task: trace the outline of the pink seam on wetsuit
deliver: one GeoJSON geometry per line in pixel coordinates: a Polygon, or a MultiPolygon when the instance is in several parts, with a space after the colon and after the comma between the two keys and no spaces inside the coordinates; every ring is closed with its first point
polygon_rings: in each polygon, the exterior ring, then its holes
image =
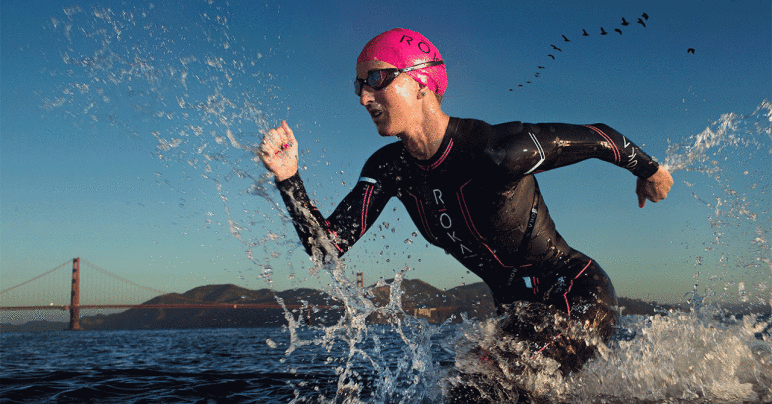
{"type": "Polygon", "coordinates": [[[465,199],[463,193],[463,188],[471,182],[471,179],[460,187],[458,193],[457,193],[460,206],[461,206],[462,215],[468,227],[474,236],[476,237],[481,241],[485,241],[484,237],[481,235],[474,225],[468,208],[465,202],[465,199]]]}
{"type": "Polygon", "coordinates": [[[439,160],[427,167],[422,165],[418,164],[418,167],[422,169],[427,171],[432,170],[438,167],[447,157],[448,156],[453,145],[453,139],[450,139],[450,140],[446,149],[443,153],[439,160]]]}
{"type": "MultiPolygon", "coordinates": [[[[341,252],[343,252],[343,249],[333,240],[338,239],[338,237],[337,232],[336,232],[332,230],[328,230],[328,233],[332,235],[333,237],[332,244],[341,252]]],[[[330,228],[330,224],[329,221],[325,221],[326,224],[328,229],[330,228]]]]}
{"type": "MultiPolygon", "coordinates": [[[[564,293],[564,297],[567,307],[569,319],[570,322],[570,316],[571,310],[570,305],[568,301],[567,295],[570,291],[573,285],[573,281],[579,278],[590,265],[594,261],[590,260],[586,265],[571,281],[568,290],[564,293]]],[[[536,352],[534,356],[541,353],[541,352],[552,344],[552,342],[550,342],[536,352]]],[[[553,337],[553,341],[558,338],[563,334],[561,333],[553,337]]]]}
{"type": "Polygon", "coordinates": [[[573,280],[579,279],[577,278],[582,275],[584,271],[588,268],[593,261],[591,259],[586,265],[571,281],[568,289],[564,294],[564,298],[567,306],[567,310],[569,318],[570,318],[571,313],[571,309],[570,305],[568,301],[567,295],[570,291],[573,285],[573,280]]]}
{"type": "Polygon", "coordinates": [[[507,268],[513,268],[513,266],[507,265],[504,264],[494,252],[488,245],[487,243],[482,243],[485,247],[496,260],[502,267],[507,268]]]}
{"type": "Polygon", "coordinates": [[[615,161],[617,165],[621,162],[621,154],[616,145],[609,136],[597,128],[593,126],[589,125],[583,125],[588,128],[589,128],[597,133],[602,137],[610,144],[615,157],[615,161]]]}
{"type": "Polygon", "coordinates": [[[362,229],[360,235],[360,237],[366,232],[367,228],[367,222],[366,222],[368,210],[370,204],[371,198],[374,188],[373,186],[366,186],[365,196],[363,201],[362,212],[361,225],[362,229]]]}
{"type": "Polygon", "coordinates": [[[428,235],[430,235],[436,242],[437,238],[433,235],[428,225],[428,221],[425,215],[424,211],[423,206],[417,197],[408,191],[405,191],[415,199],[417,208],[422,224],[428,235]]]}
{"type": "Polygon", "coordinates": [[[501,266],[505,268],[512,268],[513,266],[505,265],[487,244],[484,239],[477,230],[472,220],[464,199],[463,194],[463,187],[473,180],[469,180],[469,181],[460,187],[458,193],[457,191],[457,196],[463,217],[466,223],[468,228],[473,235],[478,238],[481,243],[490,253],[501,266]]]}

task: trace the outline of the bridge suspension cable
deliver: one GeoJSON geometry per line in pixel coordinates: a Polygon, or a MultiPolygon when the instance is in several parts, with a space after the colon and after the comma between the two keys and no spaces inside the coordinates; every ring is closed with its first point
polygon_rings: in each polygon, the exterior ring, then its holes
{"type": "Polygon", "coordinates": [[[163,294],[167,294],[171,292],[156,289],[133,282],[109,271],[102,268],[82,258],[81,261],[87,264],[92,268],[106,275],[141,289],[144,289],[156,293],[163,294]]]}
{"type": "Polygon", "coordinates": [[[17,285],[1,290],[0,289],[0,294],[5,293],[14,289],[25,285],[52,273],[71,263],[71,261],[69,260],[56,267],[42,274],[28,280],[17,285]]]}

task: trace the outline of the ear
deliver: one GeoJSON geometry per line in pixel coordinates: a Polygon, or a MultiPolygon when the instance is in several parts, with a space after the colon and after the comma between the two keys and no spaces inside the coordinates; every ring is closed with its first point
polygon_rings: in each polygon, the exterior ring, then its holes
{"type": "Polygon", "coordinates": [[[417,99],[422,99],[428,95],[430,95],[430,90],[429,92],[428,87],[419,83],[418,95],[417,99]]]}

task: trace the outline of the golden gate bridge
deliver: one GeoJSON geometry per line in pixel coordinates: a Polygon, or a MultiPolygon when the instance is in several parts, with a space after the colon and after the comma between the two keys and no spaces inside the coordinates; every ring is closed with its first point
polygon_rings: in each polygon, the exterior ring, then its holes
{"type": "MultiPolygon", "coordinates": [[[[312,308],[304,305],[271,303],[223,303],[211,302],[189,299],[190,303],[174,304],[120,303],[81,304],[81,264],[114,280],[131,286],[136,289],[152,293],[153,297],[171,293],[136,283],[79,258],[73,258],[72,263],[72,273],[68,278],[70,286],[69,304],[56,304],[52,302],[47,305],[0,305],[0,311],[21,311],[54,310],[70,311],[69,330],[81,330],[80,321],[80,311],[88,309],[100,309],[104,310],[119,309],[211,309],[215,308],[236,309],[284,309],[293,310],[297,309],[306,311],[309,321],[312,308]]],[[[38,282],[42,279],[51,278],[53,273],[61,273],[62,268],[67,268],[70,260],[50,270],[14,286],[0,290],[0,298],[7,296],[12,292],[33,282],[38,282]]],[[[329,309],[335,307],[329,306],[314,305],[312,309],[329,309]]],[[[358,277],[358,284],[362,284],[361,273],[358,277]]],[[[51,300],[63,298],[60,296],[54,296],[51,300]]],[[[27,297],[32,297],[30,292],[26,292],[27,297]]],[[[42,297],[51,298],[50,293],[42,297]]],[[[116,298],[118,294],[113,294],[110,298],[116,298]]],[[[63,282],[59,278],[56,283],[63,282]]]]}

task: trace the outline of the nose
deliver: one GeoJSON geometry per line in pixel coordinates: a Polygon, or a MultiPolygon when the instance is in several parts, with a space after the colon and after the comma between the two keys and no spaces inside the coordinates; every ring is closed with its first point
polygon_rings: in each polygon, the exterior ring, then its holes
{"type": "Polygon", "coordinates": [[[369,103],[374,102],[374,90],[368,85],[363,85],[361,90],[360,97],[360,105],[365,106],[369,103]]]}

